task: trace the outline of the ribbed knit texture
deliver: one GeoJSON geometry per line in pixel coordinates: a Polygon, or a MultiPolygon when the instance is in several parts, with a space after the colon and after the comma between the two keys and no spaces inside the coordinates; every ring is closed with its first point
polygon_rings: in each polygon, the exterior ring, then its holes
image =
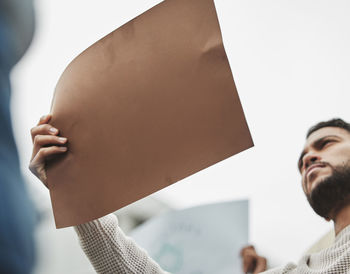
{"type": "Polygon", "coordinates": [[[341,274],[350,273],[350,226],[346,226],[337,236],[333,245],[328,248],[321,251],[317,253],[312,254],[303,256],[297,265],[292,263],[287,264],[285,267],[275,269],[265,272],[267,274],[323,274],[341,274]]]}
{"type": "MultiPolygon", "coordinates": [[[[132,239],[126,236],[119,227],[117,219],[115,215],[111,214],[97,220],[75,227],[81,242],[82,247],[95,269],[97,273],[102,274],[130,273],[134,274],[162,274],[169,273],[162,270],[156,262],[149,257],[146,251],[136,245],[132,239]]],[[[303,256],[298,264],[290,263],[283,267],[273,269],[263,273],[270,274],[341,274],[350,273],[350,226],[348,226],[337,235],[335,242],[332,246],[317,253],[303,256]]]]}
{"type": "Polygon", "coordinates": [[[117,217],[113,214],[111,214],[97,220],[74,227],[79,237],[82,248],[92,264],[97,273],[102,274],[113,274],[118,273],[122,274],[126,273],[139,274],[145,273],[153,274],[166,273],[168,272],[163,271],[155,261],[150,258],[146,251],[136,245],[136,243],[130,238],[125,235],[118,225],[117,217]]]}

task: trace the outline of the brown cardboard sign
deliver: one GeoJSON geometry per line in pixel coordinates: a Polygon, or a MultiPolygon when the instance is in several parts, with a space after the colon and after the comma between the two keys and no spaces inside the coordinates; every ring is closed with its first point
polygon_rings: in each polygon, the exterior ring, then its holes
{"type": "Polygon", "coordinates": [[[56,224],[58,228],[80,224],[101,217],[246,149],[253,145],[223,45],[220,29],[213,0],[166,0],[117,29],[88,48],[70,63],[57,84],[52,104],[52,125],[60,129],[60,135],[68,138],[68,152],[47,164],[48,181],[56,224]]]}

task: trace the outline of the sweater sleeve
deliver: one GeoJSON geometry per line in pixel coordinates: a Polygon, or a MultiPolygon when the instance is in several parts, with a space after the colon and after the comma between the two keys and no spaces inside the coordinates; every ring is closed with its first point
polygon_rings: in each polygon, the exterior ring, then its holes
{"type": "Polygon", "coordinates": [[[123,273],[127,274],[131,273],[136,274],[164,274],[168,273],[161,269],[159,265],[151,258],[149,256],[146,251],[141,248],[129,237],[125,235],[118,225],[117,217],[113,214],[109,214],[109,215],[87,223],[76,226],[75,229],[78,235],[82,248],[98,274],[108,274],[123,273]]]}

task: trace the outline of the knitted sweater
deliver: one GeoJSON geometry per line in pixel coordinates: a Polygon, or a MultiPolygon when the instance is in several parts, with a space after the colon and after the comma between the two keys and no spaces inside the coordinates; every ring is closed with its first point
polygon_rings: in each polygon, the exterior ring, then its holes
{"type": "MultiPolygon", "coordinates": [[[[141,248],[130,238],[126,236],[119,227],[117,218],[113,213],[97,220],[74,227],[80,239],[81,246],[94,267],[97,273],[102,274],[127,274],[131,273],[136,274],[163,274],[168,273],[160,268],[158,264],[148,256],[147,252],[141,248]]],[[[269,270],[263,273],[270,274],[338,274],[350,273],[350,225],[339,233],[336,238],[334,244],[330,247],[317,253],[303,256],[298,264],[290,263],[283,267],[269,270]]]]}

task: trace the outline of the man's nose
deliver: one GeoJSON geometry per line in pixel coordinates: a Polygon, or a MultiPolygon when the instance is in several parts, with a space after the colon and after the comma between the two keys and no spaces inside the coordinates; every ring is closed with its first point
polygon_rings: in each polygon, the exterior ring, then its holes
{"type": "Polygon", "coordinates": [[[320,156],[319,156],[316,154],[312,152],[307,153],[304,157],[304,166],[306,170],[308,167],[316,162],[322,161],[321,160],[320,156]]]}

